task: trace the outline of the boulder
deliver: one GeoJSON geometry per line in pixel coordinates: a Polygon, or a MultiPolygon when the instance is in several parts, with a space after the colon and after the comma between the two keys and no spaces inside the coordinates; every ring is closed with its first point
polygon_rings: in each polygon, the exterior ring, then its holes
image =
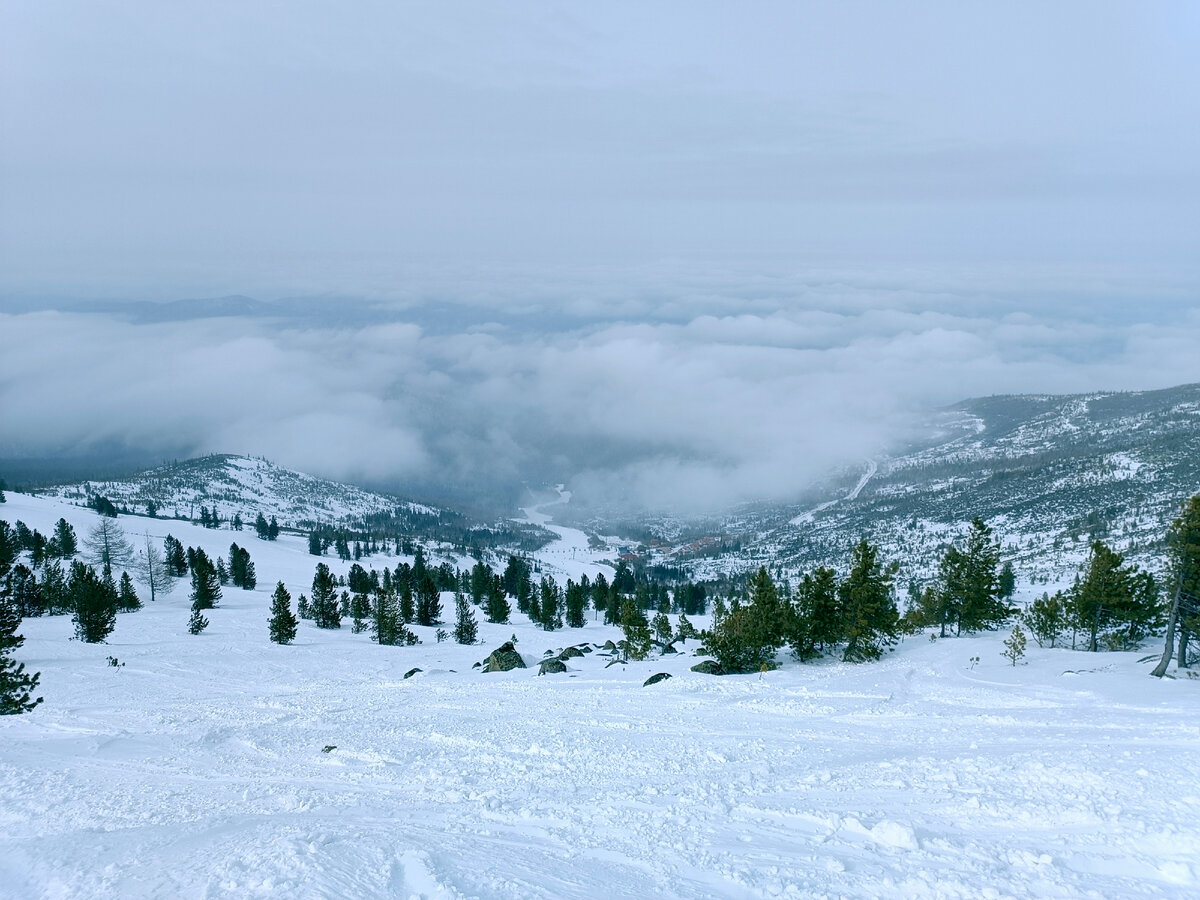
{"type": "Polygon", "coordinates": [[[573,658],[578,658],[583,656],[583,654],[577,647],[567,647],[558,655],[558,659],[562,661],[573,658]]]}
{"type": "Polygon", "coordinates": [[[552,657],[544,660],[540,663],[538,675],[565,673],[568,670],[564,663],[556,657],[552,657]]]}
{"type": "Polygon", "coordinates": [[[600,649],[612,651],[615,651],[617,648],[612,640],[606,640],[600,649]]]}
{"type": "Polygon", "coordinates": [[[678,652],[672,643],[668,643],[663,647],[661,651],[663,655],[677,654],[678,652]]]}
{"type": "Polygon", "coordinates": [[[692,671],[703,674],[720,675],[725,674],[719,663],[715,660],[705,660],[691,667],[692,671]]]}
{"type": "Polygon", "coordinates": [[[483,672],[502,672],[517,668],[526,668],[525,662],[521,656],[515,649],[511,641],[505,643],[490,654],[483,668],[483,672]]]}
{"type": "Polygon", "coordinates": [[[661,672],[653,675],[644,682],[643,686],[649,686],[666,680],[672,677],[669,673],[661,672]]]}
{"type": "Polygon", "coordinates": [[[416,674],[423,671],[418,667],[414,667],[405,673],[403,676],[404,679],[407,679],[416,674]]]}

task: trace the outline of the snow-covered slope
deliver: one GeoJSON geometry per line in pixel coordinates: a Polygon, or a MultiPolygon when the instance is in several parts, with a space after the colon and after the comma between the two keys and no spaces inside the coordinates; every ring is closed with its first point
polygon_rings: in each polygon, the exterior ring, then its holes
{"type": "Polygon", "coordinates": [[[262,459],[232,455],[215,455],[160,466],[123,481],[87,482],[53,488],[49,494],[85,504],[91,496],[104,496],[117,506],[144,513],[148,503],[154,503],[160,516],[198,518],[201,505],[217,509],[222,519],[229,520],[238,513],[250,524],[260,512],[267,517],[276,516],[281,526],[305,528],[317,523],[336,525],[376,513],[403,513],[438,516],[439,509],[364,490],[352,485],[329,481],[281,467],[262,459]]]}
{"type": "MultiPolygon", "coordinates": [[[[715,678],[690,672],[694,651],[611,668],[597,651],[569,661],[567,674],[538,677],[534,668],[484,675],[472,665],[512,635],[530,666],[548,650],[615,637],[604,625],[547,633],[525,623],[481,627],[482,645],[439,643],[427,628],[418,647],[378,647],[364,634],[320,630],[303,621],[295,646],[275,646],[266,639],[269,591],[281,579],[296,593],[307,588],[315,562],[297,536],[264,543],[249,535],[238,542],[251,549],[261,587],[249,592],[228,587],[204,634],[188,635],[186,585],[139,613],[120,616],[107,645],[73,642],[67,617],[26,619],[19,658],[41,673],[44,704],[28,715],[0,717],[0,898],[279,897],[578,898],[609,897],[1196,897],[1200,889],[1200,685],[1188,679],[1151,680],[1136,654],[1084,654],[1030,647],[1027,663],[1014,668],[999,656],[1001,635],[938,641],[911,638],[878,665],[795,664],[761,675],[715,678]],[[675,677],[648,688],[641,683],[660,670],[675,677]]],[[[62,514],[84,535],[95,514],[60,500],[10,493],[0,515],[46,532],[62,514]]],[[[231,534],[184,523],[122,516],[118,521],[131,535],[172,533],[215,554],[226,551],[231,534]]]]}

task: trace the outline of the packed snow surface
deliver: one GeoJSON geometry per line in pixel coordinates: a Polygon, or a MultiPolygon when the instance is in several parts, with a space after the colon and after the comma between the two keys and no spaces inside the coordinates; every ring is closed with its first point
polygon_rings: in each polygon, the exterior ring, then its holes
{"type": "MultiPolygon", "coordinates": [[[[717,677],[692,674],[694,641],[679,654],[611,668],[598,650],[568,661],[567,674],[539,677],[535,665],[545,651],[617,636],[601,624],[546,633],[525,623],[481,626],[481,646],[437,643],[431,629],[418,629],[423,645],[379,648],[365,634],[321,630],[303,621],[295,646],[269,644],[266,624],[270,590],[282,578],[295,596],[309,588],[314,562],[297,536],[275,542],[178,523],[121,517],[128,534],[166,534],[223,555],[232,539],[250,549],[258,572],[258,590],[227,588],[206,632],[189,636],[186,584],[141,612],[120,616],[107,645],[73,642],[67,617],[27,619],[18,658],[42,673],[43,706],[0,722],[0,897],[359,897],[494,898],[693,897],[1200,897],[1200,680],[1150,678],[1135,654],[1087,654],[1030,647],[1026,663],[1013,668],[999,654],[1002,635],[942,640],[910,638],[878,664],[794,663],[761,675],[717,677]],[[471,666],[514,634],[530,669],[485,675],[471,666]],[[659,671],[675,677],[648,688],[642,681],[659,671]]],[[[0,516],[47,531],[65,514],[83,537],[94,517],[57,501],[11,494],[0,516]]]]}

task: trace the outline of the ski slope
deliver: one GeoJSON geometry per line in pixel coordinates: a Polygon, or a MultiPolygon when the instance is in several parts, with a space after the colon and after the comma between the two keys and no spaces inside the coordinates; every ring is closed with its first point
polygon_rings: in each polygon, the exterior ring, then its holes
{"type": "MultiPolygon", "coordinates": [[[[603,625],[546,633],[527,625],[483,626],[480,647],[438,643],[427,628],[418,647],[377,647],[366,634],[319,630],[302,621],[296,645],[281,647],[267,641],[268,596],[277,579],[306,592],[315,561],[294,537],[274,544],[179,523],[121,517],[131,538],[145,528],[223,554],[234,539],[251,550],[261,587],[249,592],[228,588],[205,633],[188,635],[186,585],[142,612],[120,616],[107,645],[81,645],[64,617],[25,620],[19,658],[42,673],[43,706],[0,720],[0,898],[277,897],[571,898],[722,897],[1197,897],[1200,887],[1200,680],[1153,680],[1134,654],[1086,654],[1030,647],[1026,663],[1014,668],[999,656],[1001,634],[949,640],[908,639],[878,665],[795,664],[760,675],[717,678],[691,673],[692,652],[608,668],[597,652],[569,660],[565,675],[538,677],[533,666],[545,651],[616,636],[603,625]],[[531,668],[484,675],[471,666],[513,635],[531,668]],[[675,677],[649,688],[642,681],[661,670],[675,677]]],[[[93,515],[54,500],[11,494],[0,515],[47,531],[61,514],[84,536],[93,515]]]]}

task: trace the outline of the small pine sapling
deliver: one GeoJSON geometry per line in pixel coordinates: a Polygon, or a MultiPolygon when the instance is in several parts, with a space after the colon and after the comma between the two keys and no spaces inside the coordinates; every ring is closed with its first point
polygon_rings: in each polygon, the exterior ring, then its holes
{"type": "Polygon", "coordinates": [[[196,635],[201,633],[208,626],[209,622],[207,618],[203,616],[199,608],[193,607],[191,616],[188,622],[188,630],[190,634],[196,635]]]}
{"type": "Polygon", "coordinates": [[[1024,655],[1027,642],[1025,635],[1019,625],[1015,625],[1009,638],[1004,641],[1003,645],[1002,656],[1007,659],[1009,659],[1014,667],[1017,663],[1024,655]]]}

